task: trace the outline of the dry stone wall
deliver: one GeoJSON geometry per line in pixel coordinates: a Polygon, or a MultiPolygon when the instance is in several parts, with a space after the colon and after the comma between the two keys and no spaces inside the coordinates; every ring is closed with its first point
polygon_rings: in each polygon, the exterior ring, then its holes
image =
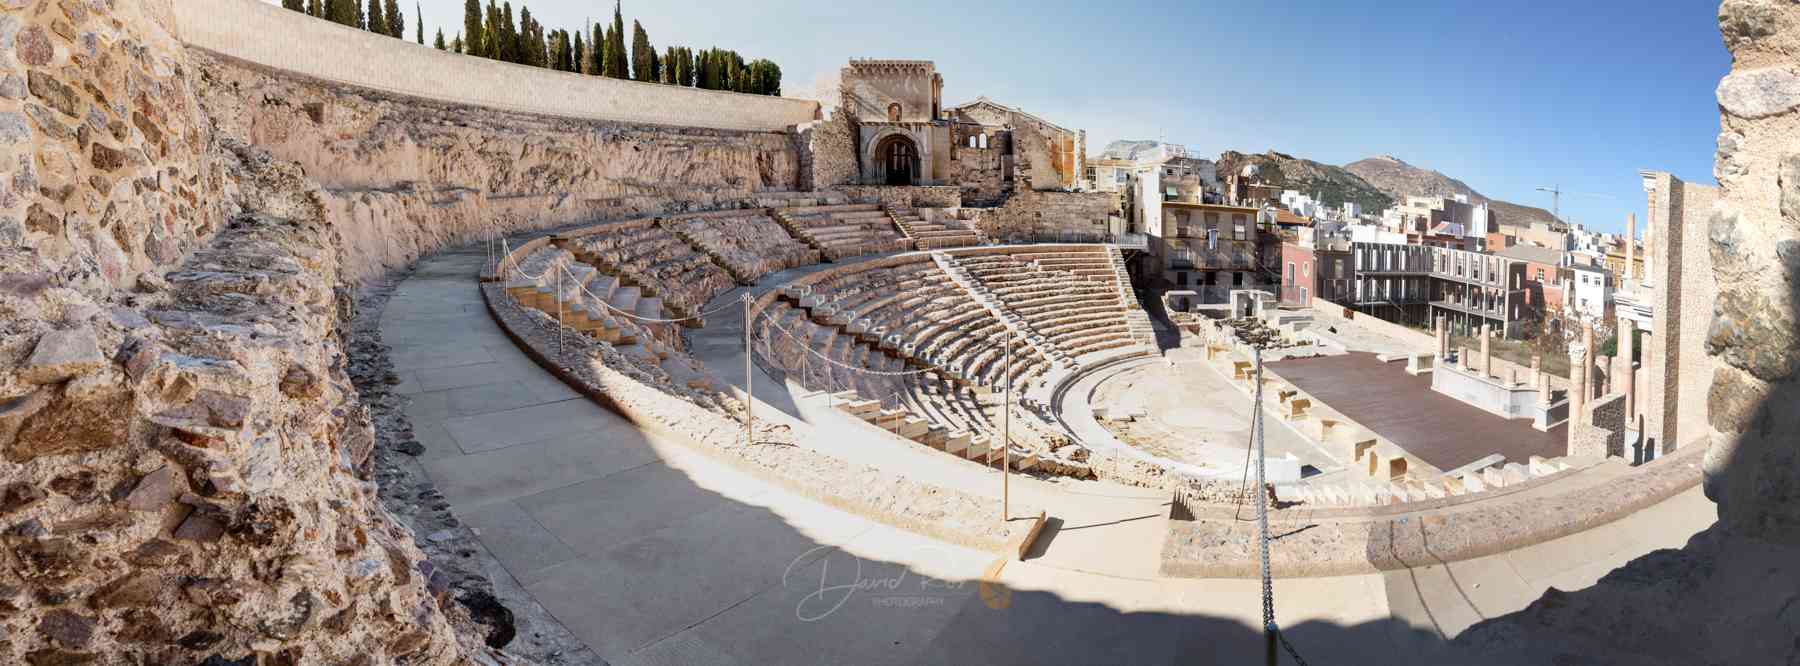
{"type": "Polygon", "coordinates": [[[1708,495],[1720,504],[1720,519],[1734,534],[1800,545],[1800,437],[1800,384],[1795,380],[1800,368],[1800,4],[1776,0],[1726,0],[1719,9],[1720,29],[1733,57],[1732,71],[1719,83],[1717,94],[1722,116],[1715,170],[1722,191],[1710,221],[1711,259],[1719,291],[1705,347],[1718,363],[1708,401],[1708,417],[1715,434],[1705,462],[1708,495]]]}
{"type": "Polygon", "coordinates": [[[800,162],[787,134],[662,127],[564,119],[431,102],[316,81],[190,50],[192,66],[211,84],[201,88],[201,100],[221,133],[242,137],[280,159],[295,161],[326,191],[326,206],[345,238],[344,275],[355,282],[405,264],[431,250],[500,234],[593,221],[733,207],[756,192],[799,190],[800,162]]]}

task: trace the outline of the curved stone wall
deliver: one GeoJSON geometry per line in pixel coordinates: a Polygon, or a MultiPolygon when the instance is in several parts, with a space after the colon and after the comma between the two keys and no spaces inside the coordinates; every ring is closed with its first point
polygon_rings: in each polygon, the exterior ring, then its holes
{"type": "Polygon", "coordinates": [[[561,72],[494,61],[447,52],[318,19],[255,0],[178,0],[174,5],[179,37],[188,45],[249,62],[323,80],[436,101],[574,118],[689,127],[776,132],[819,119],[819,105],[816,101],[685,88],[561,72]]]}

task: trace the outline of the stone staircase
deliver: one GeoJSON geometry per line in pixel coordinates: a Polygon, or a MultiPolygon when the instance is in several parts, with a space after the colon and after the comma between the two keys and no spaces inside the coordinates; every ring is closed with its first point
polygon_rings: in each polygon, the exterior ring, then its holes
{"type": "Polygon", "coordinates": [[[911,208],[887,203],[883,208],[898,229],[909,239],[913,240],[918,250],[933,250],[980,245],[985,242],[979,231],[971,228],[951,226],[941,223],[927,221],[911,208]]]}
{"type": "Polygon", "coordinates": [[[1017,336],[1050,361],[1055,371],[1073,371],[1077,366],[1074,359],[1032,328],[1022,317],[1004,308],[987,287],[974,277],[949,254],[941,252],[932,252],[933,261],[973,300],[985,308],[1017,336]]]}
{"type": "Polygon", "coordinates": [[[1120,249],[1115,245],[1108,245],[1108,257],[1113,268],[1121,299],[1126,307],[1126,316],[1133,338],[1139,343],[1153,349],[1157,347],[1155,331],[1150,318],[1137,299],[1120,249]]]}
{"type": "Polygon", "coordinates": [[[770,209],[772,216],[789,234],[816,249],[828,260],[835,261],[853,257],[910,250],[915,246],[912,240],[904,236],[881,207],[873,204],[849,204],[845,205],[797,206],[770,209]]]}

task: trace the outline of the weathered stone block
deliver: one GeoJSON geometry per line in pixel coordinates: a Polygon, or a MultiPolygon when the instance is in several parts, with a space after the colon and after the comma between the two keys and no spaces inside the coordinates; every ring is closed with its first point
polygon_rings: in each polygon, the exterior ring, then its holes
{"type": "Polygon", "coordinates": [[[49,332],[40,337],[31,355],[20,370],[20,377],[26,381],[37,384],[55,383],[99,369],[107,364],[99,349],[96,336],[91,329],[81,328],[72,330],[58,330],[49,332]]]}

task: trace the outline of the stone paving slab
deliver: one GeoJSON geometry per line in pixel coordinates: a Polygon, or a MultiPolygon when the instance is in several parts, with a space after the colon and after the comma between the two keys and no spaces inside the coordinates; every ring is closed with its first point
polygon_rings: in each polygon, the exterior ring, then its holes
{"type": "Polygon", "coordinates": [[[514,501],[504,500],[458,510],[459,517],[471,527],[479,531],[482,541],[508,571],[522,579],[534,579],[535,575],[550,567],[576,558],[580,555],[535,521],[514,501]]]}
{"type": "Polygon", "coordinates": [[[724,497],[696,486],[681,472],[659,463],[651,463],[592,480],[532,495],[518,500],[522,508],[547,529],[584,555],[597,554],[615,545],[631,541],[730,503],[724,497]]]}
{"type": "Polygon", "coordinates": [[[534,405],[514,409],[446,419],[443,425],[465,451],[472,453],[503,448],[616,423],[616,417],[586,400],[572,399],[564,401],[534,405]]]}
{"type": "Polygon", "coordinates": [[[635,433],[623,434],[617,424],[600,428],[578,431],[503,449],[428,461],[426,468],[441,492],[456,507],[471,507],[495,501],[521,498],[600,478],[653,463],[658,460],[656,453],[646,445],[628,443],[637,439],[635,433]]]}

